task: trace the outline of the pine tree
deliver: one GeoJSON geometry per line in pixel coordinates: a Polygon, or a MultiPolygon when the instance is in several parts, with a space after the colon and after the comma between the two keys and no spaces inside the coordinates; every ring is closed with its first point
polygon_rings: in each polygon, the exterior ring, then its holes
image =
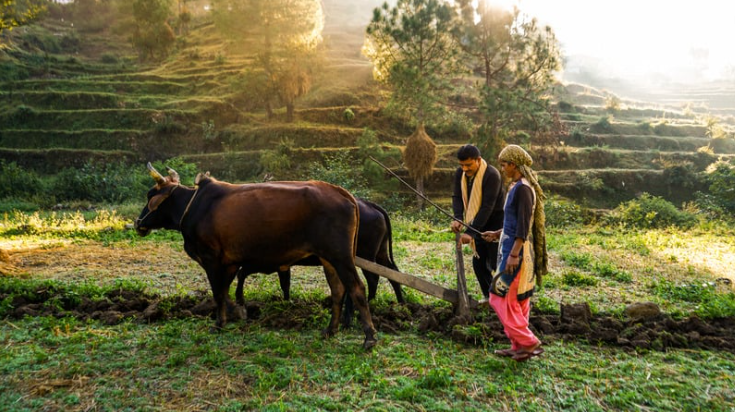
{"type": "MultiPolygon", "coordinates": [[[[375,77],[391,87],[392,93],[388,106],[392,112],[409,117],[417,124],[414,134],[408,139],[404,153],[404,163],[417,184],[417,190],[423,194],[424,179],[430,176],[437,158],[436,145],[425,132],[425,124],[439,118],[445,110],[448,97],[453,88],[451,82],[459,73],[456,57],[458,48],[451,33],[457,13],[448,3],[437,0],[399,0],[393,9],[386,4],[374,10],[372,20],[367,29],[367,37],[363,52],[373,62],[375,77]]],[[[419,207],[423,206],[423,199],[419,198],[419,207]]]]}

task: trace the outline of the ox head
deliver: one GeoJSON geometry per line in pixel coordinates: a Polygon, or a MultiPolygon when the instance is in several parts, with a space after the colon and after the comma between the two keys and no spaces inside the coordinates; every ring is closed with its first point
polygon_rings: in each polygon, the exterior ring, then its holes
{"type": "Polygon", "coordinates": [[[163,176],[148,162],[147,167],[150,174],[156,183],[149,191],[147,195],[147,203],[140,215],[135,221],[134,227],[140,236],[146,236],[152,229],[165,228],[172,228],[176,227],[178,223],[172,218],[171,207],[171,201],[165,202],[180,185],[180,179],[178,173],[174,170],[167,167],[168,172],[168,176],[163,176]]]}

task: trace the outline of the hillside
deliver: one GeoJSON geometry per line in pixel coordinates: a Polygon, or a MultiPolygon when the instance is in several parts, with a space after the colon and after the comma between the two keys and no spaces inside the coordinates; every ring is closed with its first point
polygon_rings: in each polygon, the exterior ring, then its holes
{"type": "MultiPolygon", "coordinates": [[[[252,65],[253,56],[221,38],[205,11],[197,11],[189,33],[165,62],[139,63],[129,42],[112,28],[90,33],[75,28],[71,15],[51,15],[39,23],[4,34],[3,42],[8,45],[0,54],[0,65],[4,71],[0,85],[0,159],[46,174],[53,174],[66,167],[82,167],[87,161],[124,161],[132,165],[179,156],[225,181],[258,181],[266,171],[260,164],[261,153],[287,144],[293,167],[275,179],[301,179],[305,165],[335,151],[355,150],[365,127],[375,131],[398,174],[407,175],[400,165],[400,150],[412,128],[383,114],[384,92],[373,80],[371,65],[361,54],[365,19],[354,17],[355,11],[337,2],[325,2],[325,65],[315,78],[311,91],[297,102],[296,122],[287,124],[283,110],[270,120],[248,97],[244,74],[252,65]],[[346,108],[354,112],[354,119],[344,116],[346,108]]],[[[706,115],[720,115],[720,125],[731,130],[735,121],[726,104],[708,110],[707,95],[721,102],[735,102],[735,89],[688,90],[680,96],[669,96],[670,104],[654,104],[612,95],[608,92],[577,84],[558,85],[556,99],[567,132],[558,137],[559,145],[548,146],[524,143],[533,154],[546,192],[566,197],[590,207],[612,207],[645,191],[679,203],[692,199],[694,176],[720,157],[729,158],[735,155],[733,139],[711,139],[703,120],[706,115]],[[606,109],[611,97],[619,100],[620,108],[612,112],[606,109]]],[[[430,196],[446,204],[455,165],[454,151],[470,137],[460,132],[428,130],[439,147],[440,161],[426,188],[430,196]]]]}

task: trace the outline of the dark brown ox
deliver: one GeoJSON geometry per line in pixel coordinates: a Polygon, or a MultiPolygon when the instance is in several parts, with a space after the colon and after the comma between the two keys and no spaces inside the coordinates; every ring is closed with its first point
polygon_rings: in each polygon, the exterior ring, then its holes
{"type": "Polygon", "coordinates": [[[147,168],[157,184],[148,192],[148,203],[135,223],[135,229],[143,237],[153,229],[161,228],[180,231],[184,239],[184,248],[187,254],[201,265],[207,275],[217,307],[216,314],[216,328],[221,328],[227,323],[227,310],[235,307],[229,297],[229,287],[240,268],[245,273],[270,273],[285,269],[306,258],[316,256],[323,267],[332,295],[332,316],[329,326],[322,332],[326,337],[337,333],[343,297],[348,292],[359,311],[361,324],[365,334],[364,348],[369,349],[377,343],[375,331],[365,296],[365,288],[357,273],[354,262],[359,216],[359,210],[355,198],[344,189],[324,182],[274,182],[258,184],[236,185],[218,181],[206,175],[198,175],[195,182],[197,189],[182,186],[177,173],[169,168],[169,176],[163,176],[148,163],[147,168]]]}
{"type": "MultiPolygon", "coordinates": [[[[357,198],[359,210],[359,225],[356,255],[362,258],[379,264],[397,271],[399,270],[394,261],[392,246],[392,228],[388,213],[381,207],[375,203],[361,198],[357,198]]],[[[368,301],[372,300],[376,295],[379,278],[377,274],[363,269],[363,273],[367,282],[368,296],[368,301]]],[[[290,286],[291,272],[288,270],[278,271],[280,286],[285,300],[290,300],[290,286]]],[[[349,326],[355,309],[350,298],[346,293],[342,323],[345,327],[349,326]]],[[[238,282],[235,296],[238,304],[244,305],[243,288],[244,281],[248,275],[241,271],[238,274],[238,282]]],[[[390,281],[395,293],[397,301],[401,303],[405,303],[400,284],[394,281],[390,281]]],[[[319,258],[311,257],[296,263],[300,266],[320,266],[319,258]]]]}

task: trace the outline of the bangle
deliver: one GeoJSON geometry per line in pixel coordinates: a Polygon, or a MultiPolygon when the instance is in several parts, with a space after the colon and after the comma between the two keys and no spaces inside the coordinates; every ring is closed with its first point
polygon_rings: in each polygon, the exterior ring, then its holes
{"type": "Polygon", "coordinates": [[[514,258],[518,258],[520,256],[518,255],[512,255],[511,253],[510,257],[514,258]]]}

